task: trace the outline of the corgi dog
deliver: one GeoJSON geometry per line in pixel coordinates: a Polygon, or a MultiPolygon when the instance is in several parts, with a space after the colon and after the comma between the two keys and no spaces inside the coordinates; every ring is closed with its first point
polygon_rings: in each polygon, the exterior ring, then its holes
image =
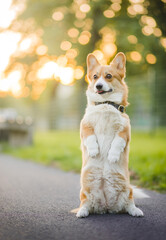
{"type": "Polygon", "coordinates": [[[124,112],[125,108],[128,104],[127,100],[128,94],[128,89],[124,80],[125,74],[126,56],[120,51],[109,65],[101,65],[93,54],[89,54],[87,57],[87,76],[89,83],[89,85],[86,93],[88,102],[84,117],[81,122],[80,131],[81,138],[82,158],[81,183],[80,199],[81,203],[76,215],[78,218],[87,217],[90,213],[95,213],[99,214],[108,213],[126,212],[133,216],[142,217],[143,213],[140,209],[135,206],[134,197],[146,197],[148,196],[139,190],[135,191],[130,184],[128,166],[128,162],[130,135],[130,121],[128,115],[124,112]]]}

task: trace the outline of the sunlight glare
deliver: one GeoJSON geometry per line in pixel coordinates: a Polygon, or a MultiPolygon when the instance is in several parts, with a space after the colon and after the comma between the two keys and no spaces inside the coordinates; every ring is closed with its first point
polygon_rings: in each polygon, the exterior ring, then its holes
{"type": "Polygon", "coordinates": [[[20,81],[21,77],[22,76],[20,71],[18,70],[14,70],[16,71],[12,71],[8,76],[9,77],[0,80],[0,89],[2,92],[6,92],[10,91],[14,94],[12,95],[16,95],[21,89],[20,81]]]}
{"type": "Polygon", "coordinates": [[[61,83],[65,85],[68,85],[72,83],[74,79],[74,69],[70,67],[65,67],[59,66],[56,62],[52,61],[50,61],[46,63],[37,71],[37,77],[42,80],[47,79],[54,79],[59,78],[61,83]]]}
{"type": "Polygon", "coordinates": [[[40,79],[49,79],[53,77],[54,73],[58,70],[58,66],[57,63],[53,62],[55,61],[50,61],[46,63],[45,63],[42,68],[39,69],[37,73],[37,77],[40,79]]]}
{"type": "Polygon", "coordinates": [[[59,77],[62,84],[64,85],[68,85],[72,83],[74,79],[74,72],[73,68],[69,67],[64,67],[66,68],[60,67],[59,68],[59,72],[58,77],[59,77]]]}
{"type": "Polygon", "coordinates": [[[16,51],[18,42],[19,42],[21,38],[21,34],[20,33],[16,33],[11,31],[5,31],[0,34],[0,51],[1,55],[0,62],[0,73],[1,73],[5,70],[8,65],[10,58],[11,55],[16,51]]]}
{"type": "Polygon", "coordinates": [[[6,0],[2,1],[2,0],[0,2],[0,28],[6,29],[10,26],[12,22],[18,15],[20,13],[25,9],[25,2],[26,0],[19,1],[18,0],[17,5],[12,5],[14,1],[12,0],[6,0]]]}
{"type": "Polygon", "coordinates": [[[19,51],[20,50],[25,52],[26,51],[30,48],[32,41],[32,39],[30,38],[26,38],[20,43],[19,47],[19,51]]]}
{"type": "Polygon", "coordinates": [[[3,0],[3,4],[1,1],[0,6],[0,27],[2,28],[6,28],[10,26],[11,22],[15,19],[16,15],[17,14],[13,11],[15,10],[10,9],[13,1],[11,0],[5,0],[4,2],[3,0]]]}

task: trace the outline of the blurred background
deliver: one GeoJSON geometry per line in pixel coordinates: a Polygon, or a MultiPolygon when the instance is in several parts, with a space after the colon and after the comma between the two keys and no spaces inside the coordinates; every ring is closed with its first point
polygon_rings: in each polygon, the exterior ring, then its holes
{"type": "Polygon", "coordinates": [[[63,0],[59,1],[51,0],[6,0],[0,2],[0,134],[1,150],[17,156],[61,167],[66,170],[72,170],[79,171],[81,166],[81,153],[79,149],[79,124],[84,112],[86,105],[85,91],[87,87],[86,76],[86,57],[88,53],[92,52],[102,64],[108,64],[118,51],[126,53],[127,63],[127,74],[126,81],[129,87],[129,99],[130,105],[127,110],[130,117],[132,126],[131,165],[131,174],[134,180],[140,180],[148,187],[162,190],[166,190],[166,152],[165,148],[166,124],[166,0],[63,0]]]}

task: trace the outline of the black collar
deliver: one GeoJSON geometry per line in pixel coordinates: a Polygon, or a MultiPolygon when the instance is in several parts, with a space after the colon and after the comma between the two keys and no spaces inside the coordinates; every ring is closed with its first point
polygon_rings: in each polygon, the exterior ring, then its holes
{"type": "Polygon", "coordinates": [[[125,112],[125,106],[117,104],[113,102],[109,101],[104,101],[106,102],[95,102],[95,105],[106,104],[112,105],[113,106],[118,110],[123,113],[125,112]]]}

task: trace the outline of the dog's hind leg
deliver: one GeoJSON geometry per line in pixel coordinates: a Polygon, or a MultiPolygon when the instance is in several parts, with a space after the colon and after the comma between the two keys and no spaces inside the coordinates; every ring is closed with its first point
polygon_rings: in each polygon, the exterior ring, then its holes
{"type": "Polygon", "coordinates": [[[137,217],[142,217],[144,215],[142,211],[143,210],[141,210],[135,206],[134,200],[133,197],[132,189],[130,189],[130,191],[127,204],[125,207],[125,209],[129,214],[129,215],[137,217]]]}
{"type": "Polygon", "coordinates": [[[84,206],[80,207],[76,215],[78,218],[83,218],[88,216],[89,215],[89,211],[88,206],[85,205],[87,204],[83,205],[84,206]]]}
{"type": "Polygon", "coordinates": [[[141,210],[135,206],[134,201],[130,202],[126,208],[126,210],[129,214],[129,215],[137,217],[142,217],[144,215],[142,211],[143,210],[141,210]]]}
{"type": "Polygon", "coordinates": [[[88,200],[86,194],[85,194],[83,189],[81,189],[80,196],[81,203],[76,215],[79,219],[80,218],[87,217],[89,214],[89,205],[88,200]]]}

